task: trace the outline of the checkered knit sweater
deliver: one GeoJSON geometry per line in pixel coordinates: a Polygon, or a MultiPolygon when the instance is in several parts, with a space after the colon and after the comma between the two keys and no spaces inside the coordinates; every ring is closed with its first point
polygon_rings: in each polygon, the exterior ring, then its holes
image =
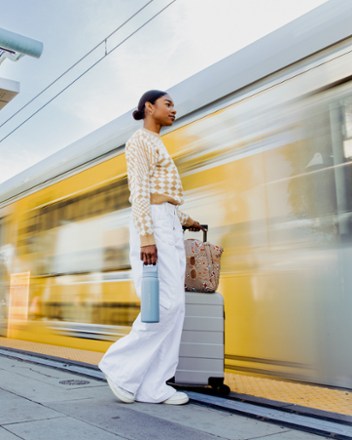
{"type": "MultiPolygon", "coordinates": [[[[159,135],[143,128],[135,132],[126,144],[125,152],[127,163],[128,181],[130,193],[130,202],[132,206],[132,213],[135,226],[140,235],[141,246],[145,246],[155,244],[153,232],[153,224],[150,206],[152,204],[159,204],[167,202],[180,206],[183,202],[183,190],[181,180],[177,169],[159,135]]],[[[179,218],[182,225],[190,226],[194,221],[187,215],[178,209],[179,218]]]]}

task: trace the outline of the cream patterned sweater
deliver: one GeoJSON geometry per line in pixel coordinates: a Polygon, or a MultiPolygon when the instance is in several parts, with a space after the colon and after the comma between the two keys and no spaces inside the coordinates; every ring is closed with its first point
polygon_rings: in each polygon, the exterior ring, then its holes
{"type": "MultiPolygon", "coordinates": [[[[159,135],[146,129],[142,128],[134,133],[126,144],[125,152],[127,163],[128,181],[130,193],[130,198],[129,200],[132,205],[132,213],[135,226],[140,235],[141,246],[145,246],[155,244],[153,232],[153,224],[150,206],[152,204],[159,204],[167,202],[180,206],[183,202],[183,190],[181,180],[177,169],[159,135]]],[[[182,225],[190,226],[194,221],[186,214],[178,210],[179,219],[182,225]]]]}

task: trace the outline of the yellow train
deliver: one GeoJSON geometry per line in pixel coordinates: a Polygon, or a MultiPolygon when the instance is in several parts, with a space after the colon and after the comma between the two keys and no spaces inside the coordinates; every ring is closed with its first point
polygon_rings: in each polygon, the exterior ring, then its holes
{"type": "MultiPolygon", "coordinates": [[[[186,200],[184,211],[210,226],[209,240],[224,247],[219,291],[224,295],[226,319],[226,369],[266,374],[324,384],[352,388],[351,312],[352,308],[352,197],[352,88],[350,67],[352,63],[351,9],[348,1],[339,3],[339,9],[330,2],[183,82],[170,90],[178,111],[178,119],[174,126],[163,134],[163,139],[181,172],[186,200]]],[[[0,186],[0,331],[3,336],[102,351],[116,338],[126,333],[139,310],[139,304],[131,283],[128,256],[128,222],[130,214],[123,144],[138,126],[127,113],[0,186]]]]}

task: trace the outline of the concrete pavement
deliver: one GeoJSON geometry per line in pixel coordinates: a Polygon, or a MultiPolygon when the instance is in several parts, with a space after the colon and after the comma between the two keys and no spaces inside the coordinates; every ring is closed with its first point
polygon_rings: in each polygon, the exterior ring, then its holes
{"type": "Polygon", "coordinates": [[[120,439],[139,440],[217,440],[225,439],[232,440],[318,440],[324,437],[298,431],[193,403],[178,407],[160,404],[151,404],[135,403],[127,405],[118,402],[105,382],[52,368],[0,355],[0,440],[82,440],[116,440],[120,439]]]}

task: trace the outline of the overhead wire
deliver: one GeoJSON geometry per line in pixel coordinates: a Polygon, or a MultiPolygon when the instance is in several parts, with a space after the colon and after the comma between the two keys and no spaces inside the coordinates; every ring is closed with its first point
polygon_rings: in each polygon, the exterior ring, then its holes
{"type": "MultiPolygon", "coordinates": [[[[72,81],[65,87],[61,90],[48,101],[40,107],[33,113],[2,138],[0,139],[0,143],[4,141],[44,108],[48,105],[64,92],[81,78],[92,69],[105,58],[118,48],[129,39],[154,19],[158,16],[172,4],[176,2],[176,0],[173,0],[160,10],[120,42],[110,50],[105,49],[105,54],[101,57],[81,74],[72,81]]],[[[105,43],[108,38],[118,30],[116,29],[115,31],[103,40],[84,56],[62,74],[54,81],[44,89],[30,101],[26,104],[0,126],[1,127],[5,124],[17,114],[24,108],[32,102],[39,96],[60,79],[81,61],[100,45],[103,43],[105,43]]],[[[155,0],[151,0],[145,5],[118,28],[119,29],[123,26],[129,21],[137,14],[149,4],[155,0]]]]}
{"type": "Polygon", "coordinates": [[[25,108],[40,96],[64,76],[92,53],[100,46],[105,43],[106,45],[106,41],[123,27],[144,9],[151,3],[155,0],[150,0],[139,9],[107,36],[84,55],[67,69],[53,81],[49,84],[42,90],[25,104],[0,125],[0,129],[2,127],[11,120],[25,108]]]}

